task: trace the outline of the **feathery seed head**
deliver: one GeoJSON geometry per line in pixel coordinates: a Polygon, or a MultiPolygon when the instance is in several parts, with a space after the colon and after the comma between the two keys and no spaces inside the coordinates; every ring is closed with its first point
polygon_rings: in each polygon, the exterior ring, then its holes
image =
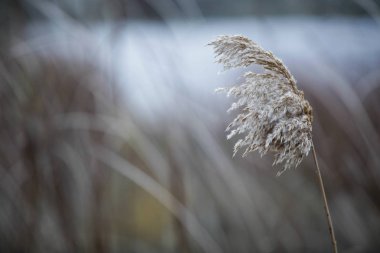
{"type": "Polygon", "coordinates": [[[222,88],[217,90],[226,92],[228,96],[235,96],[238,100],[232,104],[228,111],[240,109],[240,114],[231,122],[227,128],[229,139],[236,135],[245,136],[236,142],[234,149],[234,156],[239,150],[244,149],[243,156],[257,150],[262,156],[269,151],[275,153],[274,164],[284,163],[284,167],[277,175],[292,167],[297,167],[310,150],[312,143],[311,133],[312,129],[312,107],[304,98],[304,93],[297,88],[295,80],[281,60],[276,57],[270,52],[263,49],[254,42],[243,36],[221,36],[209,44],[214,47],[214,49],[218,63],[222,63],[225,69],[237,67],[246,67],[252,64],[260,65],[265,69],[263,73],[248,72],[244,74],[244,83],[228,88],[222,88]]]}

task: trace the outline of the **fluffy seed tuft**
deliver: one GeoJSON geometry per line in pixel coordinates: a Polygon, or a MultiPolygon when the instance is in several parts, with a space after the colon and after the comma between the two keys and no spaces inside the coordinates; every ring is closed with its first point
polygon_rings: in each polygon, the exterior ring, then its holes
{"type": "Polygon", "coordinates": [[[276,57],[270,52],[263,49],[256,43],[243,36],[221,36],[209,44],[214,47],[217,62],[223,64],[225,69],[240,67],[246,67],[252,64],[257,64],[264,68],[264,73],[245,72],[243,83],[229,88],[219,88],[218,91],[225,91],[228,96],[234,96],[238,100],[232,104],[228,111],[239,110],[240,112],[227,128],[229,139],[237,135],[244,137],[237,141],[234,147],[234,156],[239,150],[243,150],[243,157],[250,152],[257,151],[262,155],[270,151],[275,153],[274,164],[284,163],[283,169],[279,171],[278,175],[290,168],[297,167],[310,150],[312,145],[312,109],[309,103],[304,98],[304,93],[297,88],[295,80],[281,60],[276,57]]]}

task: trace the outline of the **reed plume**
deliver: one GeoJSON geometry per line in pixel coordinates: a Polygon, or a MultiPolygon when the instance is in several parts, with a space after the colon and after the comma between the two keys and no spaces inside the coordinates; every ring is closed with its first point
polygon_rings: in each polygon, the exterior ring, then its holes
{"type": "Polygon", "coordinates": [[[256,64],[261,66],[265,69],[264,73],[258,73],[248,72],[244,74],[244,83],[226,89],[222,88],[218,91],[226,91],[228,96],[233,96],[239,99],[233,103],[228,111],[242,108],[241,113],[227,126],[228,139],[236,135],[246,134],[244,138],[239,139],[234,146],[234,154],[244,148],[243,156],[257,150],[262,156],[269,151],[275,152],[274,164],[284,163],[283,169],[277,175],[292,167],[297,167],[310,150],[312,145],[312,109],[309,103],[304,98],[304,93],[297,88],[295,80],[283,63],[270,52],[263,49],[252,41],[242,36],[221,36],[210,44],[214,47],[218,62],[223,64],[225,69],[256,64]]]}
{"type": "Polygon", "coordinates": [[[218,63],[224,64],[224,70],[237,67],[246,67],[252,64],[258,65],[264,68],[263,73],[245,72],[243,83],[229,88],[220,88],[216,91],[225,91],[227,95],[236,97],[237,101],[232,104],[228,111],[240,109],[240,113],[236,116],[226,129],[230,133],[226,136],[229,139],[237,135],[244,136],[235,143],[234,150],[234,156],[239,150],[244,149],[243,156],[246,156],[249,152],[258,151],[262,156],[268,152],[273,152],[275,156],[273,164],[284,163],[283,168],[276,174],[278,175],[290,168],[297,167],[312,148],[321,192],[323,197],[324,205],[334,252],[338,252],[332,223],[322,179],[312,139],[312,108],[309,103],[304,97],[304,93],[297,88],[295,79],[280,59],[273,55],[270,51],[266,51],[253,41],[243,36],[220,36],[214,41],[209,43],[214,49],[218,63]]]}

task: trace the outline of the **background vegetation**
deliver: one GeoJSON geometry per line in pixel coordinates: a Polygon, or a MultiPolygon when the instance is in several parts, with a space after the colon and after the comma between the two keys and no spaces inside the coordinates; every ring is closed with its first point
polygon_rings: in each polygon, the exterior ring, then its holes
{"type": "Polygon", "coordinates": [[[217,75],[221,67],[213,63],[212,49],[204,46],[219,34],[245,34],[280,56],[289,67],[314,109],[314,136],[335,226],[339,248],[344,252],[377,252],[379,247],[380,221],[380,86],[379,3],[375,1],[186,1],[175,0],[49,1],[5,0],[0,3],[0,210],[0,252],[326,252],[331,248],[311,155],[299,167],[278,177],[271,165],[272,156],[261,158],[255,153],[245,159],[231,157],[233,141],[226,141],[224,130],[233,115],[225,116],[230,101],[212,92],[215,88],[233,83],[240,74],[239,70],[217,75]]]}

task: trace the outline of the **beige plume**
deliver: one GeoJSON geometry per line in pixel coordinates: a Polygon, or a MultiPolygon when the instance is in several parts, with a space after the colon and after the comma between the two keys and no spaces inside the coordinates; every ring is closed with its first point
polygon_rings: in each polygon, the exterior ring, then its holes
{"type": "Polygon", "coordinates": [[[228,134],[228,139],[236,135],[243,136],[236,143],[234,147],[234,154],[240,150],[244,150],[243,156],[250,152],[257,150],[262,156],[269,151],[275,152],[275,159],[273,164],[284,163],[284,167],[278,174],[292,167],[297,167],[310,150],[312,146],[312,109],[309,103],[304,98],[304,93],[297,88],[295,80],[281,60],[276,57],[270,52],[263,49],[256,43],[243,36],[221,36],[209,44],[214,47],[217,62],[223,64],[225,69],[240,67],[246,67],[252,64],[261,65],[264,69],[263,73],[248,72],[244,74],[244,83],[228,88],[222,88],[217,90],[226,91],[227,95],[236,97],[237,101],[232,104],[228,111],[236,110],[240,112],[227,128],[228,134]]]}

